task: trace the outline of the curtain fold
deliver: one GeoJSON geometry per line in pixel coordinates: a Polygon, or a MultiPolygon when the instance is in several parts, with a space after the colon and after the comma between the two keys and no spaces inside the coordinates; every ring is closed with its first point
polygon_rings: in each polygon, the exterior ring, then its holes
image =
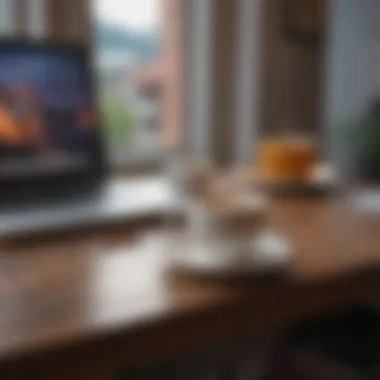
{"type": "Polygon", "coordinates": [[[190,143],[196,155],[200,154],[209,158],[218,165],[226,167],[239,163],[249,164],[252,160],[253,137],[257,135],[254,131],[258,129],[257,122],[258,109],[257,104],[261,95],[261,83],[257,80],[260,68],[261,50],[260,23],[255,23],[256,17],[261,16],[261,10],[265,0],[256,0],[255,6],[246,6],[248,1],[240,0],[189,0],[192,7],[190,23],[191,47],[190,56],[187,60],[192,66],[186,74],[190,93],[189,100],[186,104],[190,112],[185,112],[189,120],[188,132],[190,143]],[[253,13],[248,19],[244,13],[245,9],[253,13]],[[251,42],[255,47],[247,46],[251,42]],[[246,36],[248,31],[253,36],[246,36]]]}
{"type": "Polygon", "coordinates": [[[0,35],[5,36],[12,35],[17,32],[16,27],[16,15],[15,8],[16,1],[10,0],[0,0],[0,35]]]}
{"type": "Polygon", "coordinates": [[[213,14],[211,51],[212,55],[210,72],[212,85],[211,92],[210,116],[211,140],[211,156],[214,161],[221,165],[228,165],[233,163],[234,159],[236,123],[235,122],[235,89],[237,56],[236,39],[237,27],[237,14],[240,1],[232,0],[213,0],[213,14]]]}

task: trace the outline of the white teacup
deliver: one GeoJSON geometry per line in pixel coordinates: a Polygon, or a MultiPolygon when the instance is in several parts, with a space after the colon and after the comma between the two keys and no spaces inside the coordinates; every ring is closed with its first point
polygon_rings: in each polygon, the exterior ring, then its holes
{"type": "Polygon", "coordinates": [[[265,196],[255,193],[246,193],[242,194],[235,193],[228,196],[223,196],[204,199],[200,202],[193,202],[189,208],[188,221],[188,232],[192,238],[201,240],[210,239],[222,244],[230,251],[237,252],[243,252],[250,249],[252,241],[258,231],[262,229],[265,221],[265,214],[267,203],[265,196]]]}

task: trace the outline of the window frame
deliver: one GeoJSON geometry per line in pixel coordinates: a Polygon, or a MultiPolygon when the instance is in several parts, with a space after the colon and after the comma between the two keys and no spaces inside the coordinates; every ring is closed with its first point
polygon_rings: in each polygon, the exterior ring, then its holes
{"type": "MultiPolygon", "coordinates": [[[[30,0],[2,0],[2,4],[8,7],[13,16],[7,15],[6,21],[13,20],[4,30],[4,34],[11,35],[30,35],[35,38],[48,41],[52,41],[65,39],[70,40],[81,40],[87,44],[91,57],[93,74],[96,75],[94,66],[95,58],[94,29],[91,25],[91,17],[93,13],[92,0],[54,0],[54,4],[48,0],[34,0],[34,2],[39,3],[40,11],[43,11],[46,18],[44,26],[38,25],[37,21],[42,15],[33,14],[32,19],[28,19],[31,5],[30,0]],[[88,20],[82,20],[81,25],[76,27],[74,32],[65,28],[71,25],[69,18],[72,13],[69,7],[77,8],[78,2],[82,2],[80,17],[86,17],[88,20]]],[[[186,150],[186,129],[185,116],[187,104],[185,104],[188,93],[186,87],[188,80],[185,74],[187,63],[187,56],[185,46],[188,41],[188,35],[190,28],[188,28],[189,19],[187,15],[187,0],[173,0],[182,3],[180,8],[182,23],[182,29],[180,39],[181,69],[180,67],[181,76],[180,81],[182,88],[178,93],[182,98],[182,105],[179,111],[181,118],[178,122],[180,140],[177,144],[167,147],[163,144],[155,149],[142,151],[138,149],[122,155],[109,153],[105,155],[108,159],[107,166],[113,171],[134,171],[137,167],[145,168],[162,166],[173,154],[186,150]]],[[[99,119],[100,128],[105,128],[104,122],[100,114],[99,119]]],[[[80,18],[76,15],[74,19],[77,23],[80,18]]],[[[163,46],[168,41],[162,41],[163,46]]],[[[164,31],[161,38],[164,38],[164,31]]],[[[167,91],[163,91],[164,96],[167,91]]],[[[163,115],[162,120],[166,119],[163,115]]],[[[164,2],[169,0],[160,0],[164,2]]],[[[165,125],[163,121],[163,130],[165,125]]]]}
{"type": "MultiPolygon", "coordinates": [[[[185,46],[188,41],[188,34],[189,30],[188,25],[189,20],[186,12],[187,8],[186,4],[188,0],[173,0],[178,3],[182,3],[179,8],[181,13],[182,25],[181,35],[179,44],[181,45],[180,51],[182,63],[180,71],[182,73],[180,81],[182,84],[180,91],[180,95],[182,98],[182,106],[179,112],[182,116],[179,121],[178,126],[181,137],[179,142],[174,146],[166,146],[163,144],[154,149],[143,151],[135,150],[125,154],[109,154],[109,164],[111,171],[126,173],[130,173],[152,171],[156,171],[164,168],[167,162],[175,155],[186,151],[186,138],[185,131],[187,130],[186,126],[185,117],[186,100],[188,93],[186,88],[187,78],[185,74],[187,62],[187,56],[185,46]]],[[[91,28],[89,41],[94,63],[95,48],[94,28],[91,28]]],[[[165,36],[164,30],[161,35],[163,48],[161,58],[162,60],[165,50],[164,46],[168,42],[164,40],[165,36]]],[[[162,7],[162,13],[169,12],[167,8],[164,12],[164,2],[168,3],[171,0],[160,0],[162,7]]],[[[162,114],[163,126],[162,134],[164,132],[165,126],[164,122],[165,118],[162,114]]],[[[102,121],[100,116],[100,124],[103,129],[102,121]]],[[[164,113],[164,108],[161,104],[162,113],[164,113]]],[[[162,14],[163,24],[165,16],[162,14]]],[[[166,94],[165,89],[162,94],[166,94]]],[[[91,12],[91,6],[88,11],[91,12]]],[[[169,19],[168,15],[166,18],[169,19]]]]}

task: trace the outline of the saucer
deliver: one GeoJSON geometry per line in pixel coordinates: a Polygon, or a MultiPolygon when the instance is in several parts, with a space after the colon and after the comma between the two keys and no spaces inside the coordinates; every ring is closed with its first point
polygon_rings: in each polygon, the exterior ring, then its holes
{"type": "Polygon", "coordinates": [[[217,241],[207,240],[197,240],[184,237],[170,238],[182,242],[177,245],[175,241],[171,242],[172,253],[168,262],[169,268],[177,272],[190,275],[213,278],[244,277],[287,272],[291,264],[291,252],[290,245],[286,238],[277,232],[268,230],[259,233],[249,242],[243,254],[241,250],[241,245],[221,239],[217,241]]]}

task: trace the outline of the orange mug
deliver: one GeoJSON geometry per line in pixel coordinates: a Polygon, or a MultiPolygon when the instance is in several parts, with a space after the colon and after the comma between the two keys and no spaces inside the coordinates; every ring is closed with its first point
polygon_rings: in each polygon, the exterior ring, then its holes
{"type": "Polygon", "coordinates": [[[280,138],[278,139],[270,139],[260,142],[258,150],[258,165],[260,172],[267,178],[278,180],[291,181],[303,181],[308,179],[309,175],[317,160],[317,150],[315,145],[312,140],[297,138],[280,138]]]}

